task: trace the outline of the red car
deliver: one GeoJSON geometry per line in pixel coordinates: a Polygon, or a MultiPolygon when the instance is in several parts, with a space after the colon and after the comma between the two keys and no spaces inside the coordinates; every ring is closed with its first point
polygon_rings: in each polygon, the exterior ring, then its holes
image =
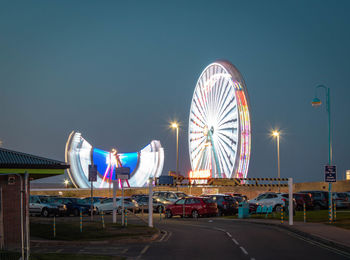
{"type": "Polygon", "coordinates": [[[217,205],[213,200],[209,198],[195,197],[190,197],[188,198],[183,198],[178,200],[173,204],[167,206],[166,209],[166,217],[169,218],[176,215],[185,216],[191,216],[194,218],[205,215],[211,216],[212,215],[217,215],[218,211],[217,205]]]}

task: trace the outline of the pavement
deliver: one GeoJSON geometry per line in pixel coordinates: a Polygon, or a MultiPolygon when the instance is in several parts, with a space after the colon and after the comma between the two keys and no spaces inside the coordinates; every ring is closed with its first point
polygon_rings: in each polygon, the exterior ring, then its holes
{"type": "Polygon", "coordinates": [[[288,220],[281,224],[280,220],[266,219],[243,219],[238,221],[244,221],[257,224],[271,225],[288,230],[309,239],[311,239],[328,245],[334,247],[350,252],[350,230],[341,228],[335,226],[323,224],[322,223],[294,222],[292,226],[288,224],[288,220]]]}

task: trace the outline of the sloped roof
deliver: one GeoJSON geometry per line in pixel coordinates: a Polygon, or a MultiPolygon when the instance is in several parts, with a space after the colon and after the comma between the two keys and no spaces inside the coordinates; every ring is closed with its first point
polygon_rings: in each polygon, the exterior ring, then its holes
{"type": "Polygon", "coordinates": [[[22,168],[31,169],[66,169],[70,167],[63,162],[46,158],[33,155],[19,152],[6,149],[0,147],[0,168],[7,168],[18,169],[22,168]]]}

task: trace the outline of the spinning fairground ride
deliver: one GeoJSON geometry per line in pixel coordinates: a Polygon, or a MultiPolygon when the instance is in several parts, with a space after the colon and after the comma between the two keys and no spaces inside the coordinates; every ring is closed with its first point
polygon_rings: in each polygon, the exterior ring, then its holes
{"type": "Polygon", "coordinates": [[[89,165],[93,164],[97,166],[97,181],[92,183],[94,188],[108,188],[113,181],[117,181],[116,176],[116,167],[130,167],[130,178],[127,182],[123,182],[123,186],[140,187],[146,186],[149,177],[159,177],[162,172],[164,161],[164,151],[159,141],[154,140],[140,151],[139,152],[125,153],[119,153],[114,149],[111,151],[105,151],[94,147],[83,138],[80,132],[72,131],[66,143],[65,156],[66,163],[70,165],[70,169],[68,169],[68,174],[74,186],[78,188],[91,188],[91,183],[88,178],[89,176],[89,165]]]}
{"type": "Polygon", "coordinates": [[[246,178],[248,170],[251,150],[251,129],[248,93],[243,79],[236,67],[229,62],[219,60],[207,66],[201,74],[197,82],[194,92],[191,105],[189,120],[189,151],[192,171],[201,172],[210,172],[212,178],[246,178]]]}

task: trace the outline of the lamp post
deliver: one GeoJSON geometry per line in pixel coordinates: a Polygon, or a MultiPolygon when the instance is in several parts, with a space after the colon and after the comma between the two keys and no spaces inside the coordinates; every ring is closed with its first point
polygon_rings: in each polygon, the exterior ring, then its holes
{"type": "Polygon", "coordinates": [[[176,129],[176,155],[177,153],[176,159],[177,157],[176,162],[176,172],[178,175],[179,171],[179,124],[177,122],[173,122],[171,125],[171,127],[176,129]]]}
{"type": "MultiPolygon", "coordinates": [[[[280,179],[280,159],[279,144],[279,139],[280,133],[278,131],[274,131],[273,130],[272,135],[277,138],[277,155],[278,171],[278,179],[280,179]]],[[[278,191],[280,194],[280,180],[277,182],[279,183],[278,187],[278,191]]]]}
{"type": "MultiPolygon", "coordinates": [[[[325,90],[326,98],[326,110],[328,113],[328,139],[329,143],[328,160],[328,165],[331,166],[332,164],[332,135],[331,120],[330,99],[330,88],[327,87],[323,85],[318,85],[315,89],[315,96],[313,100],[312,101],[312,106],[317,107],[321,105],[322,104],[321,100],[317,97],[317,91],[320,87],[321,88],[325,90]]],[[[332,200],[332,184],[333,183],[329,182],[329,211],[330,221],[333,221],[332,200]]]]}

